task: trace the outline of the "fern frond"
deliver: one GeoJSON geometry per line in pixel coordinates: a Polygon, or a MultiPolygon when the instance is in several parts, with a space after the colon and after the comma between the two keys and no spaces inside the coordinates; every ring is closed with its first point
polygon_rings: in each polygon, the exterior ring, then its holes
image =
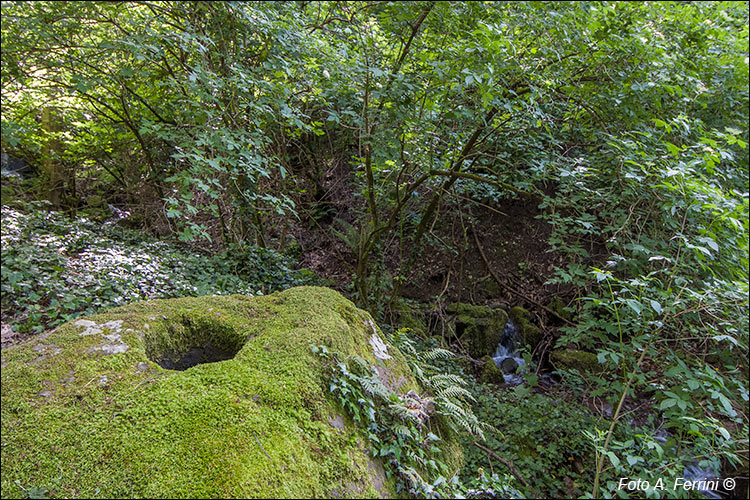
{"type": "Polygon", "coordinates": [[[439,390],[437,395],[438,397],[453,398],[465,398],[472,401],[476,401],[470,391],[460,386],[456,385],[452,385],[439,390]]]}
{"type": "Polygon", "coordinates": [[[437,398],[435,401],[438,409],[438,413],[444,414],[444,415],[455,418],[458,420],[462,420],[466,418],[466,410],[462,407],[456,404],[449,399],[443,398],[437,398]]]}
{"type": "Polygon", "coordinates": [[[400,434],[404,436],[411,436],[411,432],[409,428],[401,424],[397,424],[393,425],[392,429],[395,434],[400,434]]]}
{"type": "Polygon", "coordinates": [[[426,377],[426,376],[422,368],[419,364],[413,364],[415,365],[411,365],[412,371],[417,379],[422,382],[424,382],[426,377]]]}
{"type": "Polygon", "coordinates": [[[387,400],[390,396],[391,392],[382,382],[377,376],[371,375],[359,377],[359,381],[363,389],[370,394],[380,397],[387,400]]]}
{"type": "Polygon", "coordinates": [[[409,466],[405,467],[399,467],[399,471],[401,475],[409,481],[410,485],[413,489],[422,490],[423,486],[427,484],[425,481],[413,467],[409,466]]]}
{"type": "Polygon", "coordinates": [[[353,365],[353,369],[359,373],[369,373],[370,369],[368,363],[362,358],[356,355],[351,355],[346,358],[353,365]]]}
{"type": "Polygon", "coordinates": [[[451,374],[446,374],[444,373],[435,375],[429,378],[429,382],[432,387],[439,389],[453,385],[464,386],[468,383],[461,377],[457,375],[451,374]]]}
{"type": "Polygon", "coordinates": [[[410,421],[416,423],[421,423],[419,416],[416,412],[406,407],[401,401],[397,403],[391,403],[389,407],[395,415],[405,421],[410,421]]]}
{"type": "Polygon", "coordinates": [[[453,359],[456,355],[450,351],[446,349],[440,348],[436,348],[428,351],[423,352],[419,354],[420,359],[427,361],[432,361],[440,359],[453,359]]]}
{"type": "Polygon", "coordinates": [[[475,436],[484,437],[482,424],[470,409],[466,410],[449,399],[443,398],[436,398],[437,412],[447,417],[455,427],[464,429],[475,436]]]}
{"type": "Polygon", "coordinates": [[[342,219],[336,217],[335,221],[342,227],[343,231],[340,231],[334,228],[331,229],[332,233],[338,237],[355,253],[357,253],[361,236],[356,227],[342,219]]]}

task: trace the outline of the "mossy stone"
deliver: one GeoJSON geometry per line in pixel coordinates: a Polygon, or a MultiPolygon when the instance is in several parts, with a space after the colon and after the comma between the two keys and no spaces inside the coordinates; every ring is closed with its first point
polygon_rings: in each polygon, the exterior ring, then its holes
{"type": "Polygon", "coordinates": [[[491,356],[483,356],[480,361],[484,362],[481,369],[480,376],[480,381],[487,383],[501,384],[505,382],[503,371],[499,368],[497,366],[491,356]]]}
{"type": "Polygon", "coordinates": [[[487,306],[480,306],[462,303],[454,303],[449,305],[447,309],[449,313],[455,314],[455,321],[456,335],[460,336],[470,356],[477,358],[493,353],[500,342],[505,325],[508,319],[507,313],[500,309],[493,309],[487,306]]]}
{"type": "Polygon", "coordinates": [[[504,372],[502,373],[511,374],[515,373],[519,365],[518,364],[515,359],[511,358],[506,358],[502,361],[500,369],[504,372]]]}
{"type": "Polygon", "coordinates": [[[520,332],[524,343],[532,352],[542,339],[542,330],[530,322],[530,312],[524,308],[516,306],[510,309],[509,314],[511,320],[515,326],[516,330],[520,332]]]}
{"type": "Polygon", "coordinates": [[[557,369],[576,369],[583,372],[590,372],[595,373],[601,371],[601,367],[595,354],[585,351],[569,349],[554,350],[550,355],[550,360],[557,369]]]}
{"type": "Polygon", "coordinates": [[[476,305],[465,303],[456,302],[450,304],[446,307],[446,311],[451,314],[458,315],[467,315],[477,317],[487,316],[492,314],[494,310],[488,306],[476,305]]]}
{"type": "MultiPolygon", "coordinates": [[[[2,349],[1,397],[2,425],[2,497],[22,497],[26,493],[16,485],[51,488],[55,497],[168,497],[172,498],[259,497],[388,497],[396,494],[393,479],[386,479],[382,465],[369,448],[365,429],[349,419],[329,389],[328,370],[310,346],[323,345],[343,356],[357,355],[374,367],[386,385],[397,392],[421,391],[402,353],[385,342],[371,317],[333,290],[315,287],[300,287],[264,297],[230,296],[191,297],[135,303],[69,323],[18,346],[2,349]],[[388,359],[377,359],[374,345],[387,346],[388,359]],[[383,343],[370,344],[374,335],[380,336],[383,343]]],[[[455,470],[463,459],[457,436],[443,431],[444,462],[455,470]]],[[[436,430],[447,427],[440,417],[434,417],[436,430]]]]}

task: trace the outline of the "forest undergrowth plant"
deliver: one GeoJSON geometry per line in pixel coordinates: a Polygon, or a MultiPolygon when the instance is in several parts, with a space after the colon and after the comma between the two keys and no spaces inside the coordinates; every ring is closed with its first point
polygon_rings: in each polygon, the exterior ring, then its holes
{"type": "Polygon", "coordinates": [[[478,468],[490,471],[506,470],[511,463],[523,479],[518,479],[517,489],[527,497],[548,498],[578,497],[589,490],[593,476],[593,467],[589,467],[593,453],[590,445],[583,437],[583,432],[596,426],[598,419],[589,413],[575,401],[568,401],[570,395],[563,392],[542,394],[532,393],[521,396],[514,391],[498,387],[493,384],[477,383],[471,388],[477,400],[474,410],[481,421],[492,426],[485,433],[485,438],[481,448],[466,440],[466,465],[461,477],[470,478],[478,468]]]}
{"type": "MultiPolygon", "coordinates": [[[[391,390],[382,383],[374,369],[356,355],[342,360],[340,355],[322,346],[310,346],[326,363],[330,371],[330,389],[353,420],[364,427],[375,457],[382,457],[388,465],[387,475],[396,479],[397,491],[421,498],[455,498],[489,495],[493,497],[520,496],[511,485],[511,477],[481,474],[467,485],[461,482],[456,471],[451,471],[441,457],[444,452],[440,429],[431,417],[437,414],[444,416],[450,427],[449,432],[462,431],[477,437],[483,436],[481,425],[468,404],[473,396],[464,388],[465,382],[458,377],[430,373],[430,367],[421,363],[420,359],[407,350],[405,354],[417,378],[428,391],[421,396],[410,392],[404,395],[391,390]],[[436,395],[429,395],[434,390],[436,395]]],[[[398,335],[403,345],[413,345],[402,330],[398,335]]],[[[451,353],[441,352],[425,355],[436,359],[451,353]]]]}
{"type": "Polygon", "coordinates": [[[433,364],[434,361],[455,359],[455,355],[447,349],[435,347],[428,349],[421,349],[411,336],[409,328],[399,328],[388,336],[389,341],[405,354],[409,365],[416,378],[432,396],[437,412],[447,417],[449,424],[454,432],[464,432],[482,439],[484,438],[484,429],[488,426],[480,421],[471,409],[470,404],[475,402],[474,396],[467,387],[467,381],[458,374],[445,372],[433,364]]]}
{"type": "Polygon", "coordinates": [[[145,299],[237,293],[252,295],[267,293],[297,285],[321,283],[311,271],[292,270],[289,262],[276,252],[251,245],[231,245],[223,251],[212,255],[204,252],[197,252],[177,242],[157,241],[140,232],[123,228],[113,224],[99,224],[84,218],[71,219],[35,202],[13,208],[2,206],[2,277],[1,281],[3,321],[14,325],[19,333],[40,332],[81,316],[95,313],[105,308],[145,299]]]}
{"type": "Polygon", "coordinates": [[[559,273],[548,282],[575,285],[579,291],[576,326],[563,326],[556,346],[574,345],[596,353],[604,374],[589,374],[579,382],[589,396],[608,398],[612,411],[612,422],[598,442],[597,475],[592,493],[596,497],[607,456],[611,464],[624,463],[611,448],[624,401],[645,401],[666,430],[680,441],[687,441],[697,426],[719,421],[726,432],[715,433],[718,441],[694,440],[692,455],[699,456],[723,455],[722,471],[738,466],[734,455],[748,457],[742,429],[747,426],[748,271],[748,161],[746,125],[714,128],[699,109],[692,115],[677,113],[668,119],[652,119],[653,125],[643,124],[636,129],[602,136],[607,145],[600,145],[575,168],[564,166],[570,160],[561,158],[560,190],[555,199],[545,199],[546,217],[553,226],[552,246],[578,262],[578,272],[559,273]],[[595,234],[601,235],[609,256],[586,277],[580,271],[596,244],[595,234]]]}
{"type": "MultiPolygon", "coordinates": [[[[619,486],[619,480],[624,477],[650,486],[638,493],[649,498],[705,498],[700,492],[671,488],[675,478],[685,478],[688,469],[697,467],[711,475],[720,474],[725,462],[735,467],[741,465],[742,459],[739,448],[747,448],[747,439],[733,440],[725,427],[718,421],[710,417],[705,420],[684,417],[686,432],[676,436],[654,437],[653,422],[643,427],[621,428],[616,433],[619,437],[610,440],[606,450],[602,444],[607,439],[607,432],[596,428],[594,432],[585,431],[584,435],[593,443],[598,456],[607,456],[609,464],[601,472],[604,495],[626,497],[631,496],[619,486]],[[666,488],[659,487],[659,477],[666,488]]],[[[747,436],[747,426],[741,431],[747,436]]],[[[597,498],[588,493],[585,498],[597,498]]]]}
{"type": "MultiPolygon", "coordinates": [[[[663,447],[655,446],[653,440],[647,441],[648,449],[657,451],[661,464],[652,456],[648,463],[659,469],[681,470],[688,464],[699,460],[703,467],[712,464],[712,469],[718,474],[722,465],[715,457],[722,455],[732,467],[740,466],[744,440],[738,431],[747,424],[734,408],[732,402],[738,395],[747,402],[747,390],[744,383],[735,378],[739,370],[733,364],[733,358],[728,356],[729,365],[724,367],[727,372],[725,378],[704,362],[701,369],[690,369],[682,358],[689,349],[681,348],[682,354],[669,347],[670,340],[667,335],[689,298],[681,300],[688,287],[683,285],[668,306],[664,307],[656,300],[643,297],[649,293],[650,276],[626,282],[617,279],[610,272],[594,269],[597,281],[605,281],[610,295],[609,300],[593,299],[614,314],[619,334],[618,349],[600,350],[598,360],[620,370],[621,375],[610,384],[610,397],[618,395],[609,428],[605,433],[595,428],[596,433],[586,432],[587,437],[593,440],[596,451],[596,465],[592,496],[597,497],[606,457],[616,472],[623,472],[620,459],[610,447],[611,442],[625,454],[627,462],[631,468],[641,461],[636,456],[627,454],[629,445],[613,441],[618,421],[622,417],[623,404],[628,397],[633,401],[648,384],[653,387],[649,398],[658,403],[655,408],[660,410],[664,428],[674,435],[673,454],[663,454],[663,447]],[[622,338],[623,324],[618,306],[628,306],[632,318],[626,326],[631,333],[627,342],[622,338]],[[644,371],[645,361],[663,359],[668,362],[667,366],[644,371]],[[735,422],[734,437],[713,415],[735,422]],[[662,384],[654,384],[654,379],[673,383],[669,390],[662,384]],[[617,284],[617,294],[613,290],[612,283],[617,284]]],[[[611,493],[613,483],[609,481],[608,486],[611,493]]],[[[631,439],[623,442],[633,444],[631,439]]]]}

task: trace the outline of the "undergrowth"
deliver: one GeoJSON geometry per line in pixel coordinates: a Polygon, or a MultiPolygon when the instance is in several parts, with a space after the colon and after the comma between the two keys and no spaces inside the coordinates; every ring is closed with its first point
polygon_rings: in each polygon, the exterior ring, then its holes
{"type": "Polygon", "coordinates": [[[96,313],[102,309],[145,299],[239,293],[249,295],[265,294],[295,286],[320,284],[320,279],[309,270],[294,270],[284,257],[274,251],[250,245],[232,246],[217,254],[198,253],[178,244],[153,240],[141,232],[110,223],[102,225],[84,218],[70,219],[57,212],[47,211],[42,203],[17,204],[16,208],[2,207],[2,322],[12,324],[18,333],[40,332],[81,316],[96,313]]]}
{"type": "Polygon", "coordinates": [[[325,360],[330,371],[330,389],[353,420],[366,428],[367,437],[375,457],[381,457],[387,465],[387,475],[396,479],[397,493],[423,498],[522,498],[513,485],[513,479],[507,475],[478,473],[478,477],[462,480],[456,472],[451,470],[442,457],[445,451],[439,425],[435,424],[435,415],[441,415],[448,424],[451,432],[460,432],[475,439],[484,439],[484,427],[471,409],[475,399],[466,388],[467,382],[459,375],[440,373],[429,361],[453,357],[449,351],[437,349],[420,352],[405,330],[399,330],[389,337],[406,355],[413,372],[426,392],[420,396],[412,391],[403,395],[390,390],[381,382],[373,368],[357,356],[342,359],[338,353],[331,352],[324,346],[311,346],[312,350],[325,360]]]}

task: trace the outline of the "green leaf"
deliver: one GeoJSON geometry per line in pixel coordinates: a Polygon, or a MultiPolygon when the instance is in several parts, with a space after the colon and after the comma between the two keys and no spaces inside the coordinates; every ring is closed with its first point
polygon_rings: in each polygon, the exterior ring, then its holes
{"type": "Polygon", "coordinates": [[[652,299],[651,301],[650,299],[650,303],[652,307],[657,314],[661,314],[662,310],[662,308],[661,304],[657,301],[652,299]]]}
{"type": "Polygon", "coordinates": [[[609,458],[611,462],[614,467],[619,467],[620,463],[620,459],[617,457],[615,453],[611,451],[607,451],[606,454],[609,458]]]}
{"type": "Polygon", "coordinates": [[[667,399],[663,400],[659,407],[659,408],[663,410],[669,408],[673,406],[677,403],[677,400],[673,399],[667,399]]]}
{"type": "Polygon", "coordinates": [[[639,315],[641,314],[643,307],[639,302],[633,299],[626,299],[625,301],[627,305],[639,315]]]}
{"type": "Polygon", "coordinates": [[[725,410],[726,414],[732,417],[738,416],[736,412],[732,407],[730,400],[725,396],[723,394],[719,394],[718,398],[725,410]]]}

